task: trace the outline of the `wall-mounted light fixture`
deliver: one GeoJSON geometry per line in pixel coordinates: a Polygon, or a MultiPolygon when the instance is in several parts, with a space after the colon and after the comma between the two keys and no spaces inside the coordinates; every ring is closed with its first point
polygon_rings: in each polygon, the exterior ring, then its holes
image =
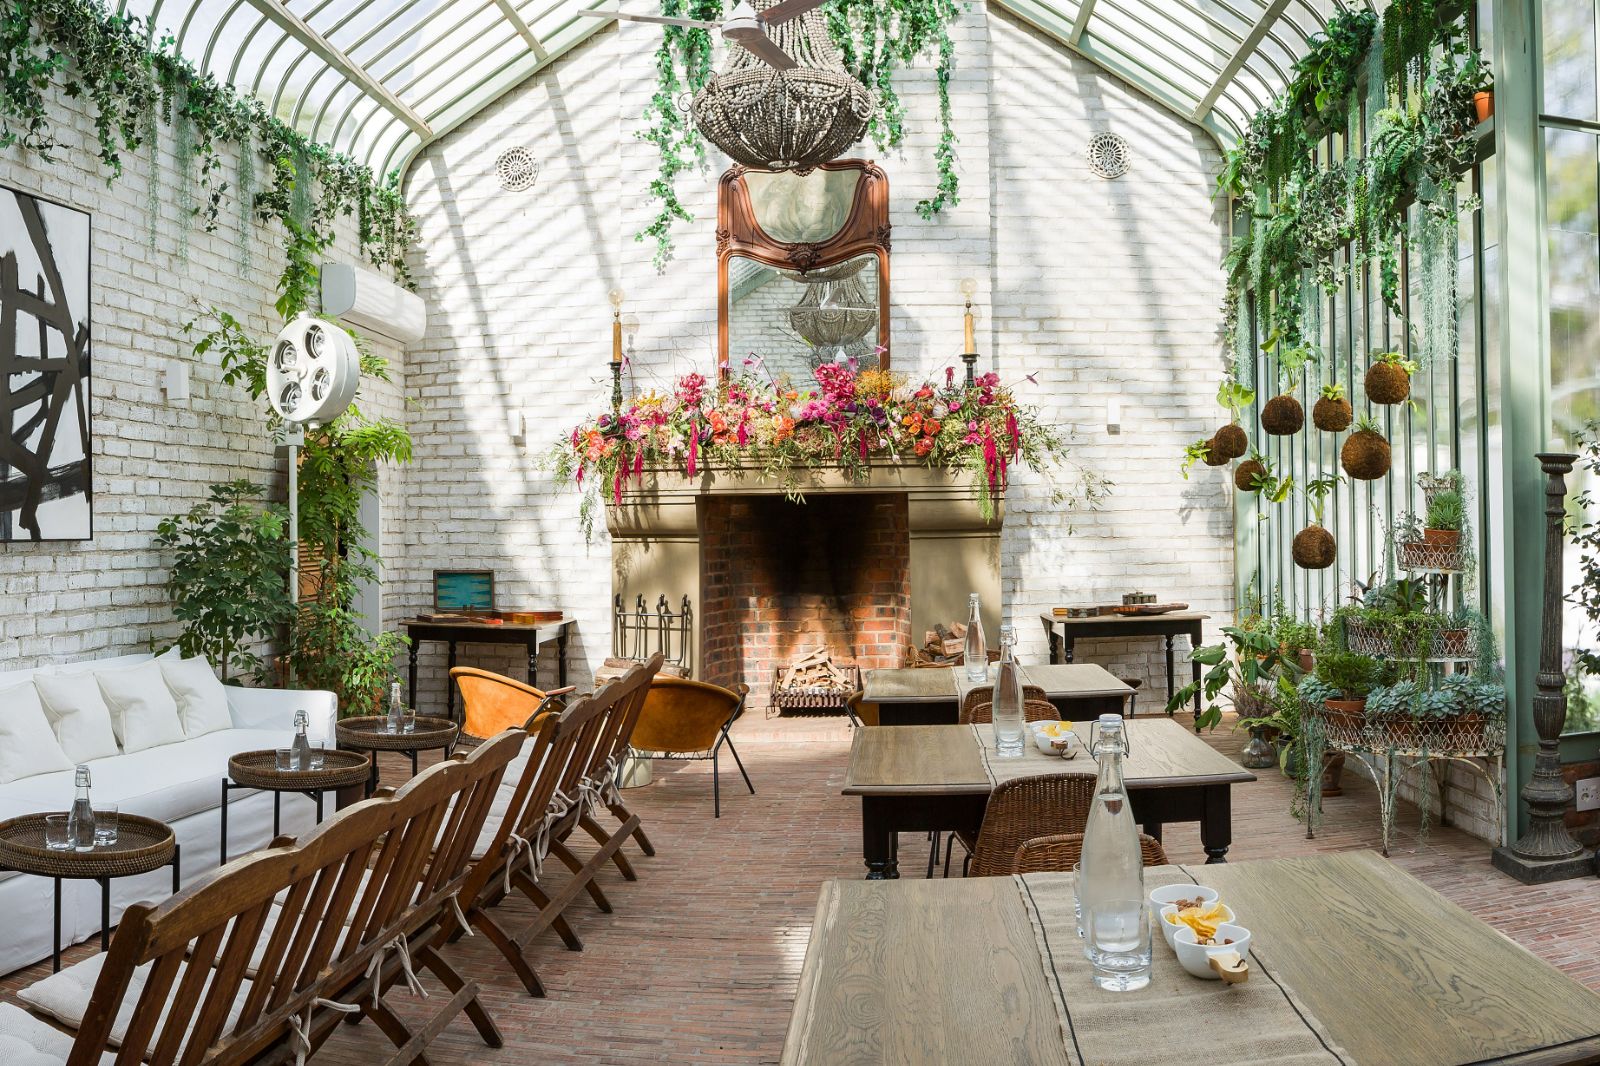
{"type": "Polygon", "coordinates": [[[190,397],[189,364],[179,359],[167,363],[163,371],[161,387],[165,394],[168,403],[187,401],[190,397]]]}

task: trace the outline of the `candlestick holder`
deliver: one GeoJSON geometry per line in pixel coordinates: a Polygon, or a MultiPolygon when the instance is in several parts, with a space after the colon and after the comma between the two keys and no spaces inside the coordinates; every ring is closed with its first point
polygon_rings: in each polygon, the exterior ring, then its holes
{"type": "Polygon", "coordinates": [[[622,377],[623,361],[619,359],[613,359],[609,364],[612,377],[612,404],[614,413],[620,413],[620,408],[623,400],[622,377]]]}
{"type": "Polygon", "coordinates": [[[961,354],[960,358],[965,365],[965,383],[968,388],[974,387],[975,383],[975,366],[978,359],[978,353],[969,351],[961,354]]]}
{"type": "Polygon", "coordinates": [[[1566,808],[1574,800],[1575,788],[1561,776],[1558,742],[1568,714],[1561,665],[1563,611],[1562,578],[1566,486],[1564,476],[1572,471],[1577,454],[1543,453],[1537,455],[1546,478],[1546,530],[1540,655],[1532,715],[1539,742],[1532,775],[1519,793],[1529,810],[1529,827],[1513,846],[1494,848],[1492,860],[1494,867],[1525,883],[1542,883],[1595,874],[1595,852],[1573,840],[1564,822],[1566,808]]]}

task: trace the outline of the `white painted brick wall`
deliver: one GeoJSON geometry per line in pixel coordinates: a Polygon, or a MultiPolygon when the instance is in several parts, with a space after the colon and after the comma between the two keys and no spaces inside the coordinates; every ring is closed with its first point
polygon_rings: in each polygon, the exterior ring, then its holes
{"type": "MultiPolygon", "coordinates": [[[[272,306],[283,260],[280,234],[252,222],[242,236],[237,201],[225,200],[219,231],[207,235],[197,221],[189,223],[186,257],[180,255],[184,223],[177,203],[178,167],[170,128],[161,128],[160,214],[154,249],[148,243],[150,152],[124,153],[124,175],[108,187],[84,102],[54,92],[46,101],[61,146],[51,164],[18,149],[0,151],[0,183],[91,212],[92,267],[94,539],[86,542],[0,543],[0,672],[49,662],[134,652],[168,644],[177,635],[164,589],[168,562],[152,546],[157,523],[203,499],[209,484],[239,477],[275,484],[282,499],[285,464],[274,460],[262,408],[239,387],[223,384],[216,354],[197,361],[180,327],[211,304],[237,315],[257,338],[268,339],[281,325],[272,306]],[[190,399],[169,404],[161,388],[163,367],[178,359],[190,363],[190,399]],[[250,267],[240,267],[240,237],[250,240],[250,267]]],[[[362,402],[376,413],[400,414],[401,385],[364,390],[362,402]]],[[[375,350],[392,358],[398,382],[403,371],[397,346],[378,343],[375,350]]],[[[385,471],[383,493],[397,506],[397,478],[385,471]]],[[[225,179],[238,188],[234,157],[226,152],[225,179]]],[[[338,244],[346,257],[356,255],[348,232],[338,244]]]]}
{"type": "MultiPolygon", "coordinates": [[[[1214,612],[1220,625],[1232,605],[1231,499],[1216,481],[1183,482],[1175,456],[1216,417],[1210,397],[1222,359],[1217,335],[1223,219],[1208,197],[1219,154],[1205,135],[1086,62],[1005,16],[965,17],[954,29],[958,58],[951,82],[963,200],[934,223],[918,219],[914,205],[935,188],[936,97],[926,69],[900,79],[908,112],[903,149],[885,154],[866,144],[852,154],[879,159],[891,179],[894,368],[916,377],[941,374],[961,347],[961,277],[977,277],[983,361],[1012,381],[1039,374],[1020,394],[1076,439],[1079,456],[1118,484],[1102,511],[1065,513],[1049,503],[1040,476],[1019,471],[1008,500],[1002,576],[1026,657],[1044,658],[1040,609],[1142,587],[1214,612]],[[1133,144],[1134,170],[1116,183],[1089,176],[1083,153],[1090,136],[1106,128],[1133,144]],[[1118,395],[1125,404],[1123,436],[1105,436],[1105,401],[1118,395]]],[[[588,546],[577,528],[578,496],[536,465],[559,431],[607,401],[610,287],[620,285],[640,323],[631,387],[666,387],[681,373],[715,368],[715,187],[725,159],[679,179],[679,193],[697,221],[677,226],[674,262],[658,275],[649,245],[632,239],[655,213],[642,194],[657,165],[653,147],[635,136],[654,84],[655,28],[625,23],[603,32],[424,152],[408,178],[408,197],[422,227],[415,272],[433,311],[428,337],[409,352],[408,382],[427,407],[411,418],[420,457],[407,471],[402,569],[385,610],[393,618],[427,606],[433,567],[482,566],[497,570],[504,603],[563,606],[579,619],[573,653],[579,683],[609,650],[609,545],[602,533],[588,546]],[[503,193],[493,176],[493,159],[511,144],[528,144],[543,164],[537,185],[527,193],[503,193]],[[514,448],[504,427],[513,408],[528,417],[529,448],[514,448]]],[[[1148,680],[1144,705],[1166,699],[1159,641],[1079,646],[1080,657],[1148,680]]],[[[421,652],[423,702],[443,699],[443,652],[421,652]]],[[[470,661],[522,675],[519,652],[473,648],[470,661]]]]}

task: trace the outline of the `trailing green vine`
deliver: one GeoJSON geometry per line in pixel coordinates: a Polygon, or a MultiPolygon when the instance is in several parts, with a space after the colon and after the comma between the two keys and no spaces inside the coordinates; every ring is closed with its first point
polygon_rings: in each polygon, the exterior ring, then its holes
{"type": "MultiPolygon", "coordinates": [[[[881,152],[898,147],[903,141],[905,109],[894,84],[893,73],[936,50],[935,75],[941,135],[933,153],[939,176],[932,196],[917,202],[918,213],[929,220],[959,201],[956,147],[949,88],[955,50],[947,29],[960,13],[957,0],[831,0],[825,11],[828,32],[852,76],[875,92],[878,106],[866,130],[881,152]]],[[[649,186],[650,199],[660,205],[654,218],[635,238],[654,241],[658,268],[671,257],[671,226],[694,219],[676,192],[677,177],[704,160],[704,142],[680,105],[686,94],[698,93],[712,74],[712,45],[708,30],[667,26],[656,54],[657,86],[644,115],[649,126],[639,136],[657,147],[661,166],[649,186]]],[[[724,0],[661,0],[661,14],[717,22],[724,17],[724,0]]]]}
{"type": "Polygon", "coordinates": [[[152,25],[142,18],[114,13],[95,0],[5,0],[0,22],[0,148],[20,146],[51,160],[61,145],[54,137],[45,97],[54,83],[65,96],[90,101],[100,161],[112,182],[122,175],[122,152],[135,151],[156,135],[154,115],[175,128],[181,174],[194,176],[178,191],[181,203],[192,198],[194,183],[206,194],[190,208],[209,232],[218,226],[221,205],[229,189],[220,148],[230,144],[240,155],[241,187],[254,186],[254,159],[244,159],[254,148],[268,161],[266,187],[245,194],[257,221],[280,221],[300,254],[290,254],[289,286],[304,290],[316,277],[306,250],[329,245],[337,218],[355,215],[360,249],[375,265],[391,267],[402,281],[409,280],[404,258],[415,233],[398,187],[398,173],[380,181],[369,168],[304,136],[275,117],[260,100],[240,95],[176,54],[172,37],[154,38],[152,25]],[[289,225],[295,201],[311,206],[297,228],[289,225]]]}

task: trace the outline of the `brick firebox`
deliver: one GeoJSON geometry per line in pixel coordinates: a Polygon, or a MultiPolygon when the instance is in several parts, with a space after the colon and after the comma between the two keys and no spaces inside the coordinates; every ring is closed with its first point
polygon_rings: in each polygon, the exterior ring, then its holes
{"type": "Polygon", "coordinates": [[[863,669],[900,667],[911,634],[909,521],[905,493],[856,493],[839,495],[816,495],[799,504],[778,496],[719,496],[705,498],[701,521],[701,657],[705,680],[727,685],[742,681],[752,687],[748,707],[766,709],[773,667],[787,665],[801,650],[822,644],[839,660],[853,661],[863,669]]]}

